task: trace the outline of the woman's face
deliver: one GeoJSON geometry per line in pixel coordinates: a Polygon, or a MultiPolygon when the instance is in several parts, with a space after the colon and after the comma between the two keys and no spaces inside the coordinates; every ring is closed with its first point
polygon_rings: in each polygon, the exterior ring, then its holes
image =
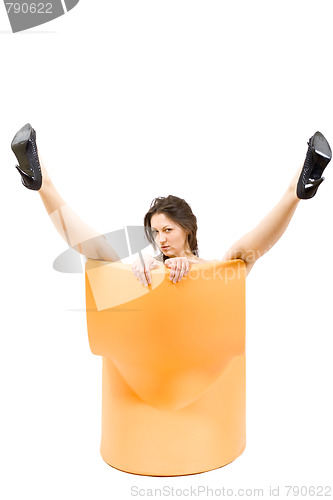
{"type": "Polygon", "coordinates": [[[165,214],[161,213],[162,214],[154,214],[151,219],[151,228],[156,243],[159,247],[163,254],[171,258],[185,256],[190,253],[187,244],[187,234],[185,230],[170,219],[165,214]]]}

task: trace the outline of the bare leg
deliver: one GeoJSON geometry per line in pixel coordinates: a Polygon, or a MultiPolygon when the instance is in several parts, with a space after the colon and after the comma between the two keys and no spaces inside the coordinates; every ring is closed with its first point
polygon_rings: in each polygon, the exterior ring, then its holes
{"type": "Polygon", "coordinates": [[[271,249],[280,238],[288,226],[300,201],[296,194],[297,181],[302,170],[303,163],[294,176],[282,198],[277,204],[264,218],[256,227],[247,233],[234,244],[227,252],[223,258],[225,260],[240,258],[245,261],[247,268],[247,275],[257,259],[264,255],[267,251],[271,249]]]}
{"type": "Polygon", "coordinates": [[[38,192],[51,219],[55,227],[64,240],[73,248],[87,257],[93,259],[98,259],[110,261],[117,261],[121,259],[107,242],[104,236],[99,233],[84,222],[64,201],[54,186],[42,160],[39,154],[39,158],[42,171],[42,186],[38,192]]]}

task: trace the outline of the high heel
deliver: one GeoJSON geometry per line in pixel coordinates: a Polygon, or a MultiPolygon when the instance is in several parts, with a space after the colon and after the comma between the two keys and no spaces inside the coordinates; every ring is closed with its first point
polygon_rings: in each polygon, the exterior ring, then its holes
{"type": "Polygon", "coordinates": [[[19,172],[21,176],[21,181],[26,188],[34,190],[40,190],[42,183],[42,174],[38,156],[36,140],[36,133],[30,124],[26,124],[17,132],[12,141],[11,147],[19,163],[19,165],[15,167],[19,172]]]}
{"type": "Polygon", "coordinates": [[[332,152],[329,144],[325,137],[318,131],[308,140],[308,149],[304,165],[297,184],[297,197],[300,199],[307,199],[311,198],[315,195],[320,184],[324,181],[324,177],[322,177],[323,171],[331,160],[332,156],[332,152]]]}

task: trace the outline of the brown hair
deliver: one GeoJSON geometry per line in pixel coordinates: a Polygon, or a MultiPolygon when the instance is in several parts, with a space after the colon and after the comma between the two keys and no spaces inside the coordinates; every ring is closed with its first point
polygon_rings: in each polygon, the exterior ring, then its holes
{"type": "MultiPolygon", "coordinates": [[[[198,246],[196,234],[197,234],[197,220],[189,205],[185,200],[173,195],[168,195],[170,196],[156,198],[152,201],[149,209],[144,218],[144,229],[148,242],[151,243],[155,251],[159,250],[154,238],[151,228],[151,219],[153,215],[163,213],[189,233],[187,237],[187,242],[192,253],[197,256],[199,255],[198,250],[198,246]]],[[[156,258],[165,261],[168,257],[161,252],[156,258]]]]}

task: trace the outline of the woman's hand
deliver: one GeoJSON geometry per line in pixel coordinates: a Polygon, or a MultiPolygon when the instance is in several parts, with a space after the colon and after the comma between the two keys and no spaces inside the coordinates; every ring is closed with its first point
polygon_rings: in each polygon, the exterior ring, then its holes
{"type": "Polygon", "coordinates": [[[184,275],[185,277],[188,273],[190,268],[190,262],[188,258],[186,257],[174,257],[176,258],[172,258],[166,259],[164,263],[166,267],[167,267],[171,269],[170,276],[170,280],[174,283],[181,280],[184,275]]]}
{"type": "Polygon", "coordinates": [[[144,263],[143,267],[140,256],[132,265],[132,270],[135,276],[140,282],[142,284],[146,286],[151,283],[151,276],[150,269],[155,269],[161,265],[156,259],[149,255],[142,256],[144,263]]]}

